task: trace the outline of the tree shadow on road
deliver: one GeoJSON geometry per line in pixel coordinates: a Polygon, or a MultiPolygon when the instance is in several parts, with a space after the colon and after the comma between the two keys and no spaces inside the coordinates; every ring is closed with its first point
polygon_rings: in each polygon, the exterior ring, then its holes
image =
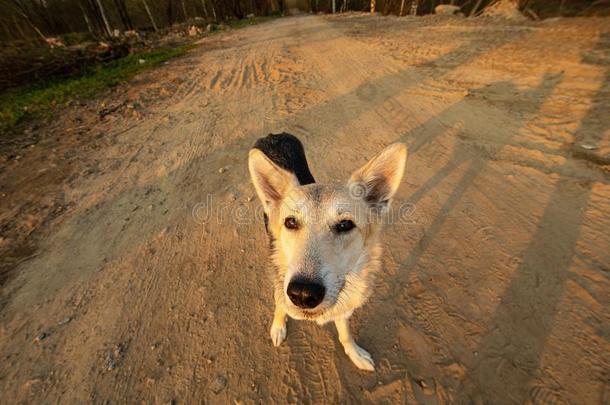
{"type": "MultiPolygon", "coordinates": [[[[485,326],[486,331],[478,344],[475,361],[468,365],[463,377],[467,384],[456,389],[451,396],[460,403],[485,402],[507,402],[524,403],[531,397],[543,353],[565,285],[583,224],[583,219],[592,189],[591,182],[578,181],[567,174],[560,174],[529,245],[523,254],[523,259],[501,299],[492,318],[485,326]]],[[[407,290],[411,274],[426,288],[434,290],[419,272],[420,260],[438,234],[445,221],[476,177],[488,170],[487,159],[459,150],[468,147],[457,145],[448,163],[415,192],[408,201],[415,204],[427,193],[436,187],[459,167],[467,165],[457,183],[422,238],[404,260],[400,259],[398,277],[386,298],[374,305],[370,312],[383,323],[388,319],[405,319],[410,327],[425,333],[440,357],[449,364],[453,361],[460,362],[446,337],[442,325],[437,329],[431,328],[426,317],[435,317],[433,313],[423,314],[406,306],[419,306],[418,299],[409,298],[407,290]]],[[[428,377],[437,384],[452,386],[438,371],[436,365],[419,364],[403,350],[400,357],[407,357],[407,363],[398,357],[396,369],[406,368],[410,384],[419,402],[435,403],[437,392],[427,393],[420,382],[428,377]]],[[[602,134],[610,128],[607,121],[600,125],[599,118],[604,116],[610,79],[610,70],[607,70],[601,86],[593,99],[592,105],[574,136],[574,144],[592,134],[602,134]]],[[[419,128],[415,136],[408,134],[401,138],[410,144],[412,155],[439,136],[439,132],[428,132],[419,128]]],[[[536,93],[540,106],[561,80],[561,76],[547,74],[539,86],[526,92],[536,93]]],[[[396,329],[385,342],[384,351],[391,352],[390,347],[400,340],[401,325],[394,325],[396,329]]],[[[443,121],[443,115],[450,118],[453,105],[436,117],[443,121]]],[[[419,358],[420,362],[434,362],[433,358],[419,358]]],[[[510,143],[508,137],[503,143],[510,143]]],[[[601,42],[608,41],[603,36],[601,42]]]]}
{"type": "MultiPolygon", "coordinates": [[[[479,388],[484,398],[489,400],[502,398],[506,401],[524,403],[532,393],[547,339],[551,332],[558,305],[564,289],[580,235],[592,188],[592,182],[579,182],[563,174],[557,182],[535,232],[510,285],[504,293],[492,319],[488,322],[487,331],[478,345],[479,361],[468,372],[468,377],[480,384],[479,388]]],[[[610,85],[610,70],[607,69],[602,83],[593,99],[591,108],[582,120],[579,128],[574,135],[574,142],[579,142],[588,133],[603,133],[610,128],[607,119],[603,126],[598,125],[599,117],[603,117],[607,106],[607,96],[610,85]]],[[[605,47],[606,58],[610,55],[605,47]]],[[[609,40],[606,35],[601,42],[609,40]]]]}
{"type": "MultiPolygon", "coordinates": [[[[516,133],[509,130],[499,130],[493,139],[494,147],[484,153],[469,143],[457,139],[447,163],[412,194],[407,201],[412,204],[417,204],[425,195],[451,176],[455,176],[457,170],[462,169],[460,177],[455,184],[449,186],[452,190],[421,238],[405,258],[395,258],[399,267],[397,274],[381,276],[392,280],[382,280],[382,284],[392,285],[385,296],[379,303],[374,301],[370,312],[383,323],[388,319],[402,319],[407,321],[414,330],[420,330],[433,342],[432,347],[439,351],[434,356],[451,357],[451,344],[445,341],[446,332],[441,324],[436,325],[425,317],[435,318],[435,314],[425,314],[431,308],[413,309],[420,304],[419,299],[409,297],[408,292],[414,276],[426,289],[435,290],[418,270],[420,260],[428,251],[430,244],[434,241],[447,219],[477,178],[493,169],[489,165],[489,161],[497,155],[503,147],[510,144],[516,133]]],[[[480,125],[480,117],[470,115],[465,118],[459,113],[468,107],[469,99],[464,99],[446,109],[399,139],[408,143],[411,156],[438,139],[446,129],[444,125],[432,125],[435,121],[450,126],[462,125],[461,132],[468,134],[480,125]],[[476,120],[469,123],[468,119],[476,120]]],[[[524,125],[535,116],[543,104],[563,78],[563,73],[556,74],[546,73],[539,85],[530,89],[519,89],[510,81],[495,82],[481,88],[470,90],[471,94],[478,94],[485,98],[495,94],[498,89],[504,94],[509,94],[516,100],[533,100],[527,108],[523,107],[515,130],[524,125]]],[[[418,401],[434,403],[434,394],[422,388],[421,381],[427,381],[428,385],[436,383],[443,385],[442,377],[432,365],[416,364],[421,361],[434,362],[426,356],[415,358],[403,351],[395,366],[400,370],[403,366],[410,376],[409,381],[418,401]],[[408,362],[403,361],[406,356],[408,362]]],[[[401,334],[404,329],[396,322],[392,333],[388,333],[384,351],[391,351],[391,347],[401,340],[401,334]]],[[[435,310],[444,311],[444,307],[435,310]]]]}

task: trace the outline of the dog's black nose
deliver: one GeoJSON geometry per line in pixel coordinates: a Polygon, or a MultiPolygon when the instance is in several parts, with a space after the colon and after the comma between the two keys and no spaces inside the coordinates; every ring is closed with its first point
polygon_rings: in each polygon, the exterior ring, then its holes
{"type": "Polygon", "coordinates": [[[325,287],[322,285],[314,282],[302,280],[292,280],[287,287],[287,293],[291,301],[298,307],[310,309],[314,308],[322,302],[325,294],[325,287]]]}

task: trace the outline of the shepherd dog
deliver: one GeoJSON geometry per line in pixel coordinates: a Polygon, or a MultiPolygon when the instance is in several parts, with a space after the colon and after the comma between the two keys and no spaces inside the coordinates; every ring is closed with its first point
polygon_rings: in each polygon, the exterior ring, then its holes
{"type": "Polygon", "coordinates": [[[275,308],[270,334],[274,346],[279,346],[287,337],[287,316],[297,320],[310,320],[322,325],[333,320],[345,353],[360,370],[374,371],[373,357],[355,342],[349,327],[349,320],[355,310],[365,304],[373,292],[374,278],[381,268],[382,247],[380,238],[383,227],[387,221],[390,204],[401,182],[406,165],[407,149],[403,143],[395,143],[388,146],[360,168],[353,172],[347,181],[334,184],[316,183],[308,165],[303,146],[298,138],[288,132],[259,138],[249,153],[248,164],[252,182],[263,207],[265,227],[269,238],[272,282],[274,290],[275,308]]]}

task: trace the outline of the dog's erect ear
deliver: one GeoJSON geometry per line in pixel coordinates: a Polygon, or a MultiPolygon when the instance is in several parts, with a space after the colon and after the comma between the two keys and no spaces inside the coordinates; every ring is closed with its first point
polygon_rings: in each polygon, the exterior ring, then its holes
{"type": "Polygon", "coordinates": [[[262,203],[265,210],[266,211],[280,202],[290,189],[299,185],[297,177],[292,173],[280,167],[274,163],[261,151],[257,149],[251,149],[249,153],[249,171],[258,196],[262,203]]]}
{"type": "Polygon", "coordinates": [[[353,173],[349,181],[348,186],[352,195],[364,198],[369,204],[383,208],[388,206],[389,202],[399,187],[405,168],[407,156],[407,150],[406,145],[398,142],[387,147],[362,167],[353,173]]]}

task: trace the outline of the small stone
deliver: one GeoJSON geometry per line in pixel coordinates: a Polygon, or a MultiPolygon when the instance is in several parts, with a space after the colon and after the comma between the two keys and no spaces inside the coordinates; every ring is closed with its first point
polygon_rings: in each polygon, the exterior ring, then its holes
{"type": "Polygon", "coordinates": [[[419,379],[415,381],[421,388],[423,393],[426,395],[434,395],[436,389],[434,380],[429,380],[431,381],[427,382],[422,379],[419,379]]]}
{"type": "Polygon", "coordinates": [[[69,317],[66,317],[59,322],[59,325],[64,325],[68,323],[72,320],[72,317],[68,316],[69,317]]]}
{"type": "Polygon", "coordinates": [[[49,335],[45,332],[41,332],[40,334],[36,336],[35,341],[38,342],[39,342],[47,338],[48,336],[49,335]]]}
{"type": "Polygon", "coordinates": [[[139,58],[138,63],[142,65],[142,64],[146,63],[146,60],[144,59],[140,59],[139,58]]]}
{"type": "Polygon", "coordinates": [[[218,173],[219,173],[221,174],[226,172],[226,168],[222,167],[220,169],[219,167],[218,173]]]}
{"type": "Polygon", "coordinates": [[[225,376],[218,374],[212,383],[210,387],[211,390],[216,394],[220,393],[226,386],[227,384],[227,380],[225,376]]]}
{"type": "Polygon", "coordinates": [[[597,146],[592,144],[587,144],[583,143],[579,145],[584,149],[587,150],[594,150],[598,148],[597,146]]]}

